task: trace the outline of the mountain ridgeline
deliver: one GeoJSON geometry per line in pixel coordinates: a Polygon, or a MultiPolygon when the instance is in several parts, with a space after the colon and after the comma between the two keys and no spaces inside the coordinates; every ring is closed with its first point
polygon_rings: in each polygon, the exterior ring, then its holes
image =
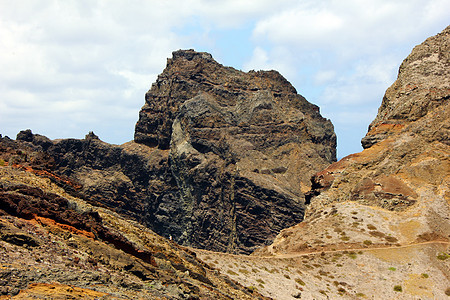
{"type": "Polygon", "coordinates": [[[280,230],[302,221],[304,212],[304,194],[309,191],[310,177],[336,160],[336,138],[331,122],[321,116],[317,107],[298,94],[293,86],[276,71],[257,71],[243,72],[217,63],[210,54],[187,50],[178,50],[167,62],[167,66],[147,93],[136,125],[134,141],[119,146],[105,143],[92,133],[82,140],[70,139],[53,141],[26,131],[19,133],[17,140],[31,143],[42,148],[54,161],[54,171],[77,181],[81,187],[78,191],[93,203],[111,208],[144,224],[159,234],[172,238],[181,244],[199,248],[232,253],[250,253],[261,246],[269,244],[280,230]]]}

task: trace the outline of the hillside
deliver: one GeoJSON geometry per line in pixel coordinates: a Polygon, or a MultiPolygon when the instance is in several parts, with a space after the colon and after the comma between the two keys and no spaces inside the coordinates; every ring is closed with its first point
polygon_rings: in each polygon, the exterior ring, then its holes
{"type": "Polygon", "coordinates": [[[0,139],[0,299],[72,299],[256,299],[265,298],[223,276],[196,258],[195,253],[171,241],[161,237],[139,223],[124,218],[110,210],[89,204],[74,191],[79,186],[67,177],[61,177],[42,168],[55,162],[30,144],[13,141],[5,137],[0,139]]]}

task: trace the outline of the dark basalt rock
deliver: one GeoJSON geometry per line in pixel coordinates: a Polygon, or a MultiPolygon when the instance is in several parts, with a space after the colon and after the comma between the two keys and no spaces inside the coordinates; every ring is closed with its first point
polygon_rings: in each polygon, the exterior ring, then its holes
{"type": "Polygon", "coordinates": [[[268,243],[278,231],[287,225],[301,221],[303,216],[304,192],[308,189],[309,179],[312,174],[335,160],[336,139],[331,122],[320,116],[318,107],[310,103],[297,93],[294,87],[276,71],[243,72],[218,64],[209,53],[201,53],[190,50],[180,50],[174,52],[165,69],[146,95],[146,101],[139,115],[135,133],[135,142],[162,149],[170,149],[170,166],[180,191],[181,200],[176,204],[185,213],[180,222],[185,225],[182,234],[176,238],[182,243],[213,250],[248,253],[260,245],[268,243]]]}
{"type": "Polygon", "coordinates": [[[321,117],[318,107],[310,103],[297,93],[292,85],[276,71],[243,72],[218,64],[209,53],[199,53],[192,50],[174,52],[165,69],[146,95],[146,102],[139,114],[134,141],[119,146],[103,143],[92,131],[82,140],[68,139],[53,142],[27,131],[19,133],[17,140],[41,149],[55,161],[51,166],[56,173],[69,177],[82,187],[77,191],[92,203],[112,208],[137,220],[163,236],[170,237],[182,244],[218,251],[238,253],[250,253],[258,247],[270,243],[279,231],[302,220],[304,208],[304,193],[309,190],[311,176],[335,160],[336,139],[331,122],[321,117]]]}

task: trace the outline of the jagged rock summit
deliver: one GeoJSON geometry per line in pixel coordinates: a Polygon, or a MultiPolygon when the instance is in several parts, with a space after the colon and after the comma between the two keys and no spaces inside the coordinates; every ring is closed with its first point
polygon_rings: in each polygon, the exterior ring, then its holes
{"type": "Polygon", "coordinates": [[[297,93],[293,86],[276,71],[251,71],[247,73],[217,63],[210,54],[186,50],[174,51],[166,67],[146,95],[146,101],[140,112],[135,133],[135,142],[162,149],[170,149],[170,167],[181,193],[180,205],[184,213],[179,220],[184,230],[178,238],[183,242],[203,248],[234,252],[240,249],[248,252],[272,239],[274,234],[283,228],[286,224],[300,221],[303,216],[304,192],[309,191],[309,178],[314,172],[336,160],[336,139],[331,122],[320,116],[318,107],[310,103],[297,93]]]}
{"type": "Polygon", "coordinates": [[[310,103],[297,93],[291,84],[276,71],[243,72],[217,63],[210,54],[185,49],[174,52],[165,69],[148,92],[136,126],[135,141],[120,145],[110,145],[100,140],[94,133],[89,133],[83,140],[70,139],[55,141],[24,131],[18,134],[17,140],[34,145],[51,157],[53,171],[77,181],[80,187],[77,191],[94,204],[108,207],[137,220],[163,236],[172,238],[180,244],[211,250],[238,253],[250,253],[258,247],[269,244],[279,231],[303,220],[304,195],[310,188],[310,176],[335,161],[336,139],[331,122],[320,115],[318,107],[310,103]]]}
{"type": "Polygon", "coordinates": [[[309,190],[309,177],[335,160],[336,139],[331,122],[320,116],[318,107],[309,103],[276,71],[245,73],[219,64],[208,54],[189,50],[174,52],[166,68],[148,93],[136,127],[135,140],[121,145],[107,144],[91,131],[82,139],[51,140],[30,130],[21,131],[15,140],[0,136],[0,294],[16,299],[45,297],[58,298],[221,299],[266,299],[252,287],[239,285],[197,259],[195,253],[180,244],[212,250],[248,254],[258,247],[269,244],[279,231],[302,220],[304,209],[304,193],[309,190]]]}

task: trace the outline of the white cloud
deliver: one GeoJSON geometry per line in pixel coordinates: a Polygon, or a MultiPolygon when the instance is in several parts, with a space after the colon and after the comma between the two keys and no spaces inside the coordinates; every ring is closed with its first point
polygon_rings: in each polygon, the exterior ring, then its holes
{"type": "Polygon", "coordinates": [[[413,37],[421,36],[422,30],[427,30],[432,24],[448,22],[450,3],[438,0],[419,0],[397,1],[384,0],[372,1],[348,0],[328,0],[326,1],[303,1],[281,12],[273,14],[268,18],[258,21],[254,31],[254,38],[257,42],[262,40],[277,44],[284,44],[304,49],[333,48],[345,49],[352,52],[370,52],[375,50],[379,47],[388,46],[393,43],[409,40],[413,37]],[[431,23],[431,17],[435,18],[431,23]]]}
{"type": "MultiPolygon", "coordinates": [[[[63,1],[43,1],[38,4],[34,1],[22,1],[18,2],[0,2],[0,10],[5,13],[0,21],[0,99],[2,110],[0,114],[1,133],[14,136],[20,129],[30,127],[34,130],[44,129],[43,133],[53,138],[74,129],[89,127],[89,130],[100,130],[106,126],[118,126],[117,119],[126,118],[128,135],[116,137],[107,133],[108,141],[123,142],[133,137],[134,123],[137,119],[139,109],[143,104],[144,95],[160,71],[164,68],[166,58],[180,43],[179,38],[171,31],[172,27],[183,22],[178,17],[186,12],[176,10],[169,1],[162,1],[134,3],[112,1],[63,1]]],[[[82,137],[86,132],[72,132],[70,136],[82,137]]]]}
{"type": "Polygon", "coordinates": [[[320,85],[328,83],[332,81],[336,78],[336,71],[334,70],[319,70],[314,76],[314,80],[317,85],[320,85]]]}

